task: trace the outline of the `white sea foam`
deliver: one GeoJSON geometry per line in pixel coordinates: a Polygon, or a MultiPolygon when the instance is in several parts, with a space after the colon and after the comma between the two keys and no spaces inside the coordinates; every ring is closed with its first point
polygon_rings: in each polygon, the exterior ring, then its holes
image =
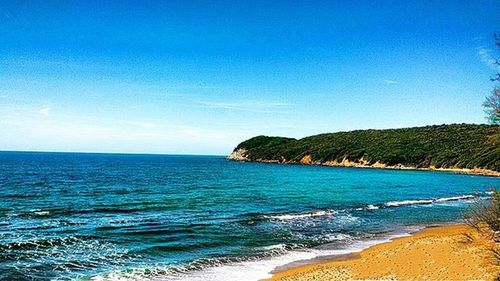
{"type": "Polygon", "coordinates": [[[335,241],[346,240],[350,240],[353,238],[350,235],[341,233],[329,233],[331,234],[327,234],[320,238],[324,241],[332,242],[335,241]]]}
{"type": "Polygon", "coordinates": [[[453,201],[466,200],[470,200],[476,198],[476,196],[472,195],[459,195],[461,196],[447,197],[435,199],[413,200],[391,201],[383,204],[387,207],[395,207],[409,205],[418,205],[429,204],[446,202],[453,201]]]}
{"type": "Polygon", "coordinates": [[[279,215],[273,215],[265,216],[270,219],[283,220],[287,220],[300,219],[312,217],[330,216],[335,214],[338,212],[331,210],[322,210],[318,211],[305,213],[283,214],[279,215]]]}
{"type": "Polygon", "coordinates": [[[42,216],[47,215],[51,212],[47,211],[46,211],[39,209],[33,209],[29,211],[36,215],[42,216]]]}
{"type": "MultiPolygon", "coordinates": [[[[391,201],[387,202],[380,205],[369,204],[364,207],[362,207],[351,209],[356,211],[371,210],[376,210],[382,207],[397,207],[411,205],[428,205],[436,203],[440,203],[452,201],[471,200],[479,197],[473,195],[458,195],[460,196],[446,197],[434,199],[421,199],[411,200],[391,201]]],[[[315,217],[332,216],[340,214],[346,213],[350,210],[321,210],[317,211],[304,213],[290,213],[286,214],[268,215],[264,217],[274,220],[279,220],[283,221],[290,220],[303,219],[315,217]]],[[[358,217],[353,217],[349,214],[341,216],[342,219],[354,219],[358,217]]]]}
{"type": "MultiPolygon", "coordinates": [[[[358,252],[373,245],[390,241],[392,238],[408,236],[408,232],[381,239],[359,241],[349,245],[343,249],[328,249],[320,248],[296,250],[291,250],[284,244],[277,244],[263,247],[266,251],[280,254],[275,256],[245,261],[228,261],[214,259],[213,261],[173,269],[160,266],[156,267],[130,269],[125,272],[119,272],[111,273],[105,276],[96,276],[90,280],[97,281],[141,281],[145,280],[162,281],[182,281],[186,280],[195,281],[219,281],[233,280],[250,281],[266,279],[272,276],[271,272],[277,268],[318,258],[358,252]]],[[[452,201],[471,200],[479,197],[470,194],[432,199],[391,201],[376,205],[371,204],[353,210],[376,210],[382,207],[395,207],[411,205],[425,205],[452,201]]],[[[312,212],[271,215],[264,216],[272,220],[282,221],[339,215],[337,216],[342,219],[353,220],[360,219],[349,214],[347,210],[336,211],[332,210],[320,210],[312,212]]],[[[325,241],[348,240],[352,241],[352,236],[334,233],[329,236],[322,237],[325,241]]]]}
{"type": "Polygon", "coordinates": [[[471,195],[461,195],[463,196],[448,197],[436,199],[435,202],[446,202],[451,201],[466,200],[470,200],[476,198],[475,196],[471,195]]]}
{"type": "Polygon", "coordinates": [[[384,205],[388,207],[394,207],[408,205],[428,204],[431,204],[435,201],[431,199],[432,200],[410,200],[394,201],[386,202],[384,205]]]}
{"type": "MultiPolygon", "coordinates": [[[[97,276],[90,279],[93,281],[142,281],[148,280],[157,281],[223,281],[229,280],[250,281],[255,281],[270,278],[275,269],[290,264],[300,262],[299,263],[318,258],[359,252],[367,248],[376,244],[387,242],[397,237],[409,236],[408,232],[403,234],[394,235],[381,239],[359,241],[343,249],[306,249],[289,251],[281,255],[256,260],[228,263],[223,263],[215,261],[209,266],[200,268],[196,270],[178,270],[174,273],[159,274],[151,277],[151,272],[165,272],[170,270],[163,269],[141,268],[132,269],[127,272],[118,272],[109,274],[105,276],[97,276]]],[[[276,245],[270,246],[270,250],[283,247],[282,243],[276,245]]]]}
{"type": "Polygon", "coordinates": [[[276,245],[272,245],[263,247],[263,249],[268,250],[282,250],[286,248],[286,244],[274,244],[276,245]]]}

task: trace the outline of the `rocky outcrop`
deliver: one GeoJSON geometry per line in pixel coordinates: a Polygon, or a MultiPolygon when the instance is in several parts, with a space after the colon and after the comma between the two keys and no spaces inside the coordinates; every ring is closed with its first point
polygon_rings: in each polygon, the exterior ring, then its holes
{"type": "Polygon", "coordinates": [[[313,164],[312,158],[310,154],[306,154],[308,155],[303,156],[301,160],[300,161],[301,164],[306,164],[304,165],[313,164]]]}
{"type": "Polygon", "coordinates": [[[233,151],[228,157],[228,159],[238,161],[250,161],[250,159],[246,157],[247,151],[248,150],[240,148],[233,151]]]}
{"type": "Polygon", "coordinates": [[[298,162],[294,161],[286,161],[283,157],[281,161],[261,159],[252,160],[247,157],[247,150],[243,149],[237,149],[228,156],[228,159],[236,161],[268,163],[293,164],[340,167],[370,168],[398,170],[421,170],[440,171],[464,174],[470,174],[500,177],[500,172],[492,170],[479,168],[468,169],[466,168],[436,168],[432,166],[425,168],[419,168],[412,166],[406,166],[402,164],[388,165],[379,162],[371,163],[362,158],[356,161],[351,161],[345,158],[341,161],[330,161],[322,162],[313,160],[310,154],[304,155],[298,162]]]}

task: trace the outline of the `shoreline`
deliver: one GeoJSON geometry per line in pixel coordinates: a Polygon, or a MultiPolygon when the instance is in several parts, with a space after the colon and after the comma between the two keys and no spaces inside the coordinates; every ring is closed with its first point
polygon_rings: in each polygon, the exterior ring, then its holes
{"type": "Polygon", "coordinates": [[[494,280],[500,269],[499,264],[495,265],[491,249],[500,247],[483,237],[470,227],[463,224],[428,226],[407,236],[391,238],[388,242],[377,243],[358,252],[343,255],[335,256],[325,261],[310,260],[299,266],[285,265],[272,271],[273,276],[265,281],[353,280],[359,279],[382,280],[469,280],[473,279],[486,280],[494,280]]]}
{"type": "MultiPolygon", "coordinates": [[[[338,249],[336,248],[331,249],[314,247],[307,250],[318,250],[329,254],[323,254],[307,259],[302,259],[283,264],[273,269],[269,274],[274,275],[306,266],[327,263],[334,261],[340,261],[347,260],[358,257],[361,252],[372,247],[382,244],[389,243],[397,239],[409,237],[419,232],[428,227],[434,227],[432,226],[415,225],[417,226],[408,227],[404,229],[395,230],[385,233],[376,235],[370,238],[363,238],[348,246],[345,246],[338,249]]],[[[271,280],[272,278],[264,279],[262,280],[271,280]]],[[[328,243],[321,245],[323,246],[328,245],[328,243]]]]}
{"type": "Polygon", "coordinates": [[[362,159],[358,161],[351,161],[345,158],[342,162],[334,161],[328,161],[324,162],[312,161],[311,156],[306,154],[300,161],[289,161],[267,160],[262,159],[252,160],[246,157],[246,150],[240,149],[232,152],[227,158],[232,161],[241,162],[276,164],[299,165],[321,166],[334,167],[356,168],[369,169],[403,170],[414,171],[433,171],[451,173],[456,174],[473,175],[493,177],[500,177],[500,172],[492,170],[480,168],[475,168],[471,169],[467,168],[440,168],[432,167],[421,168],[410,166],[406,166],[401,164],[393,165],[392,166],[377,162],[373,164],[370,164],[362,159]]]}
{"type": "Polygon", "coordinates": [[[255,259],[253,258],[236,262],[231,262],[208,267],[190,272],[185,275],[175,275],[169,280],[176,281],[183,281],[188,280],[192,281],[215,280],[240,280],[242,281],[271,280],[274,274],[310,264],[317,264],[340,259],[345,259],[346,257],[358,255],[361,251],[380,244],[387,243],[397,238],[408,237],[426,227],[425,225],[415,225],[413,226],[407,226],[387,232],[377,234],[370,238],[365,238],[351,242],[351,244],[339,247],[338,246],[330,247],[330,243],[323,244],[315,247],[290,250],[285,251],[280,254],[267,256],[255,259]]]}

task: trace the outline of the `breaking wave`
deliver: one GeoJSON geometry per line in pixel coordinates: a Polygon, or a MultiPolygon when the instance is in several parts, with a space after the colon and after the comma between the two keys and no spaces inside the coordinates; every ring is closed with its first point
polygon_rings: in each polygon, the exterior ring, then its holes
{"type": "Polygon", "coordinates": [[[429,204],[445,202],[453,201],[466,200],[471,200],[477,198],[477,196],[471,195],[460,195],[462,196],[447,197],[435,199],[413,200],[392,201],[384,203],[384,206],[389,207],[395,207],[409,205],[418,205],[429,204]]]}
{"type": "Polygon", "coordinates": [[[269,219],[282,220],[288,220],[301,219],[313,217],[316,217],[331,216],[339,212],[332,210],[320,210],[318,211],[303,213],[296,213],[284,214],[272,215],[264,216],[269,219]]]}
{"type": "Polygon", "coordinates": [[[264,218],[272,220],[284,221],[291,220],[298,220],[310,218],[323,217],[334,217],[342,213],[342,218],[351,211],[372,211],[387,208],[408,206],[413,205],[424,205],[435,204],[454,201],[468,201],[476,199],[483,199],[485,198],[478,195],[459,195],[457,196],[427,199],[413,199],[394,201],[389,201],[384,203],[374,204],[369,204],[365,206],[338,210],[329,209],[327,210],[319,210],[300,213],[290,213],[265,215],[264,218]]]}
{"type": "Polygon", "coordinates": [[[113,281],[117,280],[124,281],[143,281],[147,280],[160,281],[183,281],[187,280],[192,281],[222,281],[229,280],[252,281],[265,279],[272,276],[271,272],[278,267],[301,261],[316,259],[327,256],[340,255],[358,252],[373,245],[390,241],[391,239],[410,235],[407,232],[389,235],[375,239],[353,241],[351,236],[339,234],[332,237],[332,240],[351,240],[344,248],[334,249],[305,248],[300,245],[294,245],[278,244],[262,247],[266,251],[258,256],[243,258],[223,258],[203,259],[197,260],[185,265],[171,266],[140,267],[134,268],[124,271],[118,271],[98,276],[91,277],[91,281],[113,281]]]}

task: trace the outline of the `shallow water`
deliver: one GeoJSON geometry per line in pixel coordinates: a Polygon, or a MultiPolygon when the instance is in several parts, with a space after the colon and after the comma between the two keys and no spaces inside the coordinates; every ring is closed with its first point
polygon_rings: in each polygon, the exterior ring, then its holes
{"type": "Polygon", "coordinates": [[[33,280],[114,279],[235,280],[250,280],[264,277],[275,267],[293,261],[361,249],[389,235],[400,235],[424,225],[457,221],[470,202],[479,197],[487,197],[487,189],[500,186],[499,178],[420,171],[404,171],[230,162],[223,157],[204,156],[142,155],[0,152],[0,279],[33,280]]]}

